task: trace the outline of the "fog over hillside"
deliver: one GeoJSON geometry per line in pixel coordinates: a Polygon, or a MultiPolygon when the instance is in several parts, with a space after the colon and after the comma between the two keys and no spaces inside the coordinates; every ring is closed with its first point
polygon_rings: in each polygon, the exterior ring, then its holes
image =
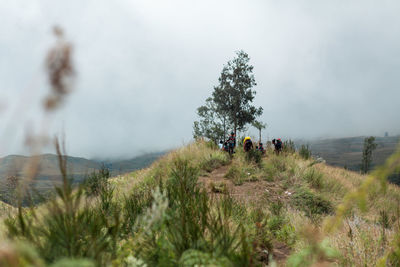
{"type": "Polygon", "coordinates": [[[48,126],[49,136],[65,132],[68,154],[90,158],[99,157],[129,158],[144,152],[159,151],[179,146],[192,140],[192,123],[196,118],[196,110],[212,92],[224,64],[234,56],[234,51],[242,49],[250,55],[257,83],[255,105],[265,108],[261,120],[269,125],[263,135],[296,138],[334,137],[369,135],[399,134],[400,64],[400,17],[398,13],[400,2],[395,0],[371,1],[283,1],[263,0],[241,1],[223,0],[219,1],[157,0],[148,1],[106,0],[89,1],[69,0],[0,0],[0,157],[10,154],[27,154],[23,140],[26,132],[40,132],[42,113],[40,107],[43,95],[48,89],[43,67],[44,55],[53,42],[51,28],[57,24],[64,28],[67,38],[74,46],[74,62],[77,72],[74,90],[63,109],[54,114],[48,126]]]}

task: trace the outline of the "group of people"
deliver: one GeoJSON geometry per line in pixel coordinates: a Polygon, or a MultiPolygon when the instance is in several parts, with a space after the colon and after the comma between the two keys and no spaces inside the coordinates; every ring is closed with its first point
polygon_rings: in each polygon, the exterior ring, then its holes
{"type": "MultiPolygon", "coordinates": [[[[231,133],[227,140],[225,141],[220,140],[219,145],[220,150],[222,150],[230,153],[231,154],[235,153],[234,150],[236,146],[236,137],[233,131],[231,133]]],[[[251,150],[254,149],[254,145],[253,142],[249,136],[248,136],[244,138],[243,143],[243,149],[246,153],[247,152],[251,150]]],[[[282,150],[283,145],[281,140],[280,138],[278,139],[273,139],[272,142],[273,145],[276,153],[279,154],[282,150]]],[[[255,150],[259,151],[263,154],[265,154],[265,150],[263,145],[264,144],[260,142],[256,147],[255,145],[255,150]]]]}
{"type": "Polygon", "coordinates": [[[234,152],[234,149],[236,145],[236,140],[235,135],[232,131],[231,134],[226,141],[222,142],[224,141],[220,140],[219,145],[219,149],[230,153],[231,154],[235,153],[234,152]]]}
{"type": "MultiPolygon", "coordinates": [[[[243,141],[243,148],[245,152],[247,152],[253,149],[254,147],[253,143],[250,137],[245,137],[243,141]]],[[[260,151],[263,155],[265,152],[265,150],[262,143],[260,142],[259,144],[255,146],[255,150],[260,151]]]]}

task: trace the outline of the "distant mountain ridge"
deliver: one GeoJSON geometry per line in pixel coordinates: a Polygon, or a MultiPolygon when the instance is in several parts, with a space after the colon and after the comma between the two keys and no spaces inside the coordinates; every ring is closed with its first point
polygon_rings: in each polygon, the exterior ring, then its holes
{"type": "MultiPolygon", "coordinates": [[[[167,152],[157,152],[155,153],[150,153],[125,160],[104,160],[106,161],[98,160],[91,160],[81,157],[66,156],[68,173],[73,176],[79,176],[89,174],[92,172],[101,168],[104,163],[107,166],[113,174],[120,174],[134,171],[148,166],[157,159],[167,152]]],[[[11,155],[1,158],[0,159],[0,180],[4,179],[7,176],[13,175],[26,176],[26,167],[30,160],[32,160],[38,157],[39,159],[39,167],[37,179],[39,179],[62,175],[61,174],[58,167],[58,159],[56,154],[43,154],[41,155],[33,156],[11,155]]]]}
{"type": "MultiPolygon", "coordinates": [[[[61,174],[59,168],[57,155],[51,154],[43,154],[35,156],[10,155],[0,159],[0,200],[7,202],[9,193],[7,182],[9,177],[15,176],[22,180],[28,176],[30,171],[28,167],[31,160],[38,160],[38,166],[37,173],[34,180],[30,182],[30,186],[41,193],[45,193],[53,190],[55,185],[61,183],[61,174]]],[[[167,152],[157,152],[155,153],[149,153],[126,160],[107,161],[91,160],[81,157],[66,156],[68,175],[72,178],[74,183],[80,183],[90,174],[100,169],[104,165],[110,169],[112,176],[123,174],[147,167],[167,152]]]]}
{"type": "MultiPolygon", "coordinates": [[[[360,167],[365,136],[357,136],[359,137],[336,138],[317,140],[308,140],[310,141],[302,140],[296,141],[296,145],[308,144],[314,156],[319,156],[325,159],[327,163],[334,166],[345,167],[351,170],[359,171],[360,167]]],[[[382,165],[385,161],[395,150],[400,140],[400,136],[396,136],[380,137],[376,137],[375,142],[378,146],[373,152],[373,156],[372,167],[382,165]]]]}

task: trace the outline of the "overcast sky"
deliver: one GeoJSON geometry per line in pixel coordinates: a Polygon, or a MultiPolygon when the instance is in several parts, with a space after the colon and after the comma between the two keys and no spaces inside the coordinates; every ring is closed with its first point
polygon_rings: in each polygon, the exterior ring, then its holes
{"type": "Polygon", "coordinates": [[[212,92],[224,63],[233,58],[236,50],[242,49],[250,55],[257,83],[255,105],[265,108],[261,120],[269,124],[263,136],[290,138],[312,138],[367,135],[400,134],[400,1],[347,1],[295,0],[291,1],[261,0],[236,1],[230,0],[112,0],[0,0],[0,156],[27,152],[23,147],[23,138],[27,131],[40,132],[42,126],[49,135],[65,132],[68,154],[87,157],[130,157],[144,152],[161,150],[179,146],[192,140],[192,124],[196,117],[196,110],[212,92]],[[74,63],[77,73],[74,90],[63,107],[43,127],[41,105],[43,96],[48,90],[43,62],[48,49],[55,42],[50,30],[54,24],[64,28],[67,39],[74,44],[74,63]]]}

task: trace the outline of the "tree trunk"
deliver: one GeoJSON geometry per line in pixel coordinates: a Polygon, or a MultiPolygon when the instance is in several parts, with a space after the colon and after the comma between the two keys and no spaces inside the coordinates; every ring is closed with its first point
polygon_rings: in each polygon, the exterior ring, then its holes
{"type": "Polygon", "coordinates": [[[263,143],[261,141],[261,133],[262,129],[260,127],[259,132],[259,143],[263,143]]]}
{"type": "Polygon", "coordinates": [[[223,121],[223,141],[225,141],[226,135],[226,119],[224,116],[223,121]]]}
{"type": "Polygon", "coordinates": [[[235,146],[237,145],[237,141],[236,143],[237,137],[236,138],[237,132],[237,120],[235,117],[234,128],[235,142],[235,146]]]}

